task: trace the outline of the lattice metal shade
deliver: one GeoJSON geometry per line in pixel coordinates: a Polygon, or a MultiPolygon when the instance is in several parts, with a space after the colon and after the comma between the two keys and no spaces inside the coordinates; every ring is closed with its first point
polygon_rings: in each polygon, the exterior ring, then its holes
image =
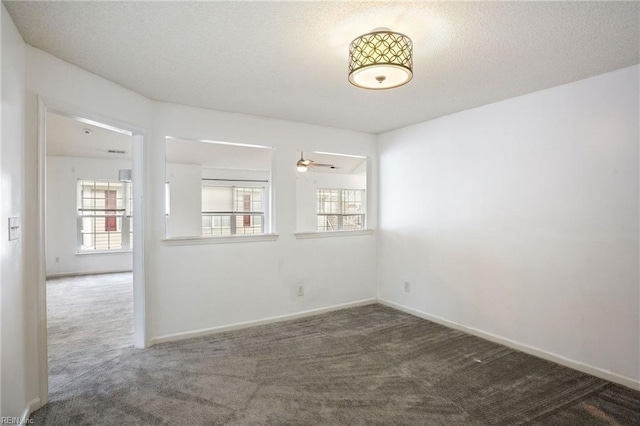
{"type": "Polygon", "coordinates": [[[409,82],[412,78],[413,59],[412,54],[412,42],[410,38],[402,34],[381,28],[356,38],[350,45],[349,56],[349,81],[356,86],[369,89],[387,89],[400,86],[409,82]]]}

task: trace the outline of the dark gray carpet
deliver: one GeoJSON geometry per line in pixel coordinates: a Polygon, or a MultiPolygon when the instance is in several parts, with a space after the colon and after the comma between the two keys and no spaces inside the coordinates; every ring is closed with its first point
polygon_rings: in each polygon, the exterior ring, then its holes
{"type": "Polygon", "coordinates": [[[131,348],[131,275],[118,274],[105,285],[96,284],[96,277],[50,282],[49,290],[51,402],[32,416],[36,425],[318,425],[499,425],[522,424],[549,425],[640,425],[640,393],[379,305],[370,305],[297,320],[160,345],[142,351],[131,348]]]}

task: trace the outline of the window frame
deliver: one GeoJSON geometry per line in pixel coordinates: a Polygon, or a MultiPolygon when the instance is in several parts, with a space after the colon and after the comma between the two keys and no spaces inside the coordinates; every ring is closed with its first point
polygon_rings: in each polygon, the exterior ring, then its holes
{"type": "MultiPolygon", "coordinates": [[[[110,179],[90,179],[78,178],[76,185],[76,254],[81,254],[131,252],[133,246],[132,241],[133,199],[132,195],[133,191],[131,182],[122,181],[110,179]],[[105,230],[106,234],[115,233],[120,234],[121,243],[119,248],[95,249],[83,249],[83,219],[88,218],[105,218],[106,225],[106,219],[113,218],[116,220],[116,229],[118,218],[121,222],[120,231],[109,231],[105,230]],[[115,184],[122,186],[122,208],[117,208],[117,197],[116,199],[116,208],[106,208],[107,199],[105,195],[105,209],[91,208],[83,208],[83,183],[92,182],[94,187],[98,184],[105,184],[110,187],[110,185],[115,184]],[[83,214],[83,211],[104,212],[104,214],[83,214]],[[114,212],[110,215],[108,212],[114,212]]],[[[96,246],[95,241],[95,237],[98,233],[94,231],[90,233],[94,235],[94,247],[96,246]]]]}
{"type": "MultiPolygon", "coordinates": [[[[343,232],[362,231],[367,229],[367,212],[366,189],[340,188],[322,188],[318,187],[316,190],[316,218],[317,216],[316,232],[322,233],[327,232],[343,232]],[[362,196],[359,202],[363,212],[357,213],[348,213],[344,211],[344,191],[354,191],[361,192],[362,196]],[[321,191],[332,192],[337,190],[337,199],[335,202],[338,208],[338,212],[319,212],[321,203],[319,196],[321,191]],[[326,226],[322,229],[319,227],[319,218],[324,216],[326,224],[326,218],[330,216],[336,216],[338,221],[336,229],[327,229],[326,226]],[[345,217],[356,217],[360,217],[360,228],[354,229],[344,229],[344,221],[345,217]]],[[[329,201],[333,204],[335,201],[329,201]]]]}
{"type": "Polygon", "coordinates": [[[202,189],[206,186],[227,188],[231,188],[231,205],[232,207],[230,211],[203,211],[201,208],[201,217],[203,221],[205,216],[213,217],[230,217],[229,234],[205,234],[204,229],[204,222],[201,227],[201,237],[214,239],[221,238],[253,236],[260,236],[270,234],[272,227],[271,223],[270,206],[271,189],[269,180],[253,180],[231,179],[202,178],[202,189]],[[262,189],[262,210],[254,212],[240,211],[237,208],[238,204],[236,189],[262,189]],[[261,217],[261,221],[260,232],[244,233],[238,233],[237,219],[242,218],[244,224],[246,216],[256,216],[261,217]]]}

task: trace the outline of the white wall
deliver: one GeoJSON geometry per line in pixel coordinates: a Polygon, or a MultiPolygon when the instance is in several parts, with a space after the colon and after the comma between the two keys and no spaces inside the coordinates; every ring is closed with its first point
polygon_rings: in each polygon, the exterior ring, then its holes
{"type": "Polygon", "coordinates": [[[166,180],[170,185],[170,215],[166,218],[167,236],[175,237],[188,236],[202,236],[202,169],[200,165],[168,163],[166,165],[166,180]]]}
{"type": "MultiPolygon", "coordinates": [[[[148,249],[151,253],[147,279],[153,283],[152,304],[152,336],[157,337],[282,315],[372,298],[376,296],[375,256],[376,250],[375,235],[305,240],[296,240],[293,235],[296,230],[296,171],[297,151],[328,151],[376,158],[375,136],[361,133],[291,122],[168,104],[158,104],[153,149],[148,160],[152,193],[153,233],[148,249]],[[273,166],[271,180],[274,193],[275,231],[279,236],[276,241],[199,245],[180,245],[160,241],[164,234],[163,188],[159,183],[164,182],[164,153],[161,148],[167,135],[176,135],[193,140],[205,139],[273,147],[273,166]],[[305,285],[305,297],[296,297],[297,285],[305,285]]],[[[373,228],[377,220],[375,212],[371,217],[373,228]]],[[[375,180],[376,172],[374,163],[372,173],[375,180]]]]}
{"type": "Polygon", "coordinates": [[[297,232],[313,232],[317,230],[317,188],[323,188],[362,189],[365,189],[365,197],[369,195],[366,187],[367,179],[366,174],[337,174],[307,171],[307,172],[298,173],[297,178],[296,192],[297,200],[296,206],[297,218],[297,232]]]}
{"type": "Polygon", "coordinates": [[[637,381],[640,377],[639,278],[638,221],[639,67],[635,66],[585,80],[462,112],[380,135],[380,184],[379,297],[413,309],[637,381]],[[411,293],[403,292],[404,280],[411,282],[411,293]]]}
{"type": "Polygon", "coordinates": [[[0,232],[1,264],[0,268],[1,296],[0,320],[1,328],[0,374],[1,378],[0,401],[0,416],[20,417],[27,406],[32,390],[32,377],[29,370],[35,358],[29,350],[34,344],[32,330],[35,323],[35,311],[28,307],[27,299],[30,295],[24,276],[24,239],[23,235],[24,223],[24,164],[25,46],[6,10],[2,4],[1,39],[1,80],[2,118],[0,159],[1,163],[0,210],[0,232]],[[11,215],[21,219],[20,239],[8,241],[8,219],[11,215]]]}
{"type": "Polygon", "coordinates": [[[119,169],[131,169],[131,161],[90,158],[47,156],[46,182],[48,194],[46,201],[46,272],[47,276],[82,273],[96,273],[132,270],[132,253],[128,252],[77,254],[77,179],[100,180],[117,180],[119,169]]]}

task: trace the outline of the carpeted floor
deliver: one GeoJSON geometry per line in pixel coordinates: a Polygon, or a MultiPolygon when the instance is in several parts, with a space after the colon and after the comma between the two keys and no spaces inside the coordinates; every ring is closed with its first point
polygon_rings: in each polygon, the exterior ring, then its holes
{"type": "Polygon", "coordinates": [[[128,273],[109,276],[109,283],[97,284],[104,276],[51,281],[48,288],[51,402],[32,416],[36,425],[404,425],[623,425],[640,424],[640,393],[379,305],[372,305],[301,319],[160,345],[144,350],[132,349],[131,277],[128,273]]]}

